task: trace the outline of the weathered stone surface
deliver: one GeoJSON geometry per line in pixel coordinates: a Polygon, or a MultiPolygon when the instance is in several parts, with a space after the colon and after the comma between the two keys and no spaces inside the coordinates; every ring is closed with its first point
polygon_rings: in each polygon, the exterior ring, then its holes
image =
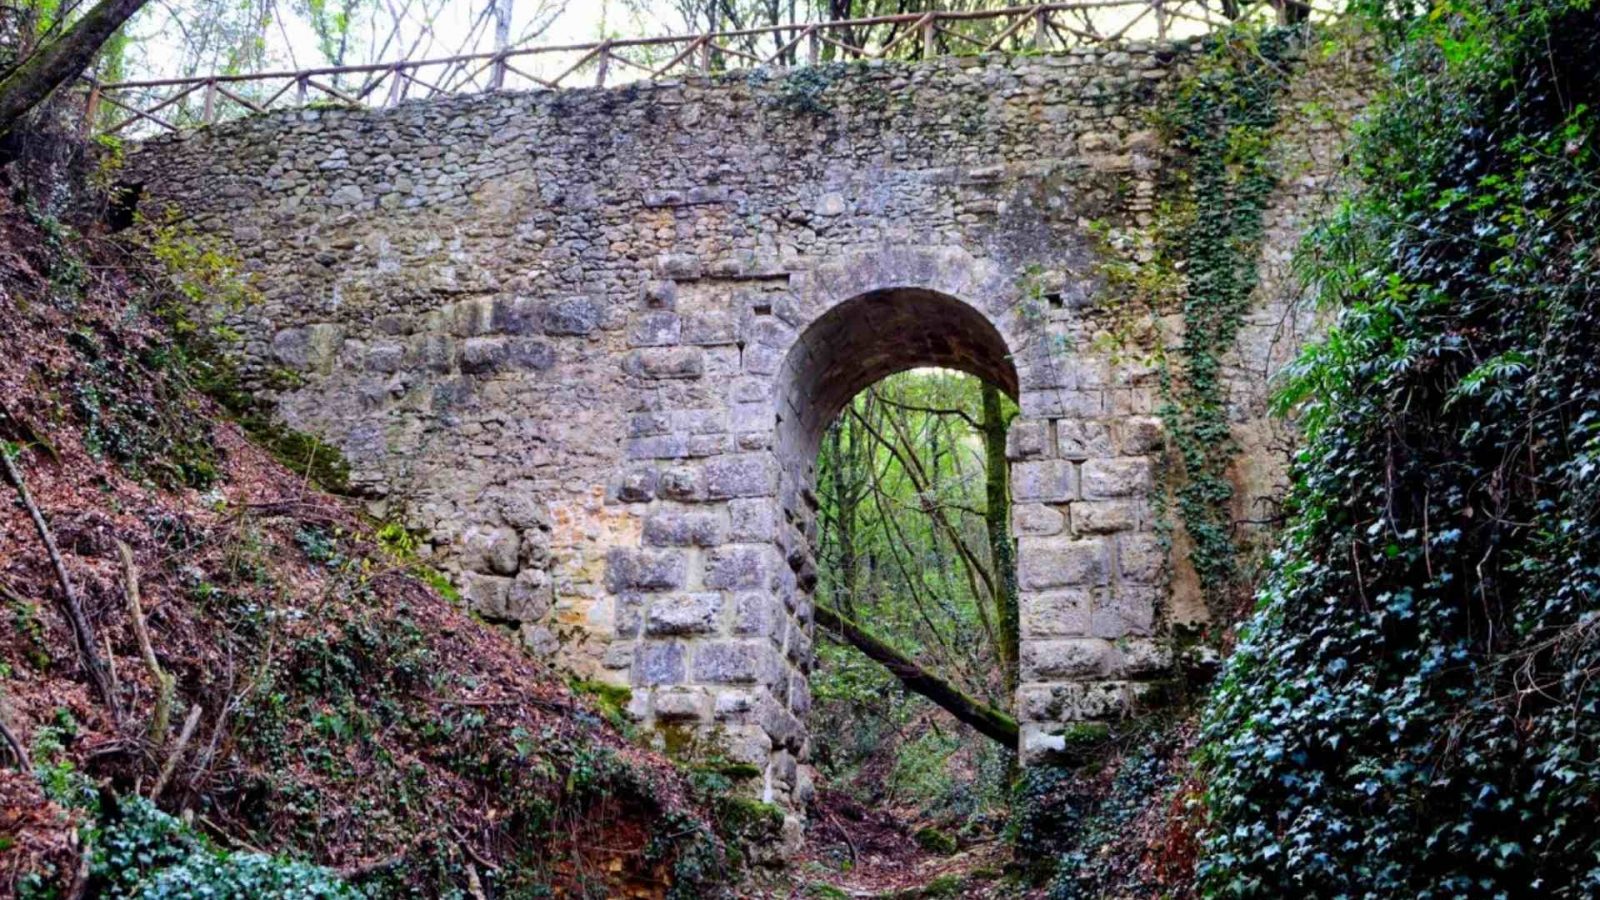
{"type": "Polygon", "coordinates": [[[1135,530],[1138,526],[1142,501],[1124,500],[1107,500],[1097,501],[1085,500],[1072,504],[1071,509],[1072,528],[1079,535],[1096,535],[1135,530]]]}
{"type": "Polygon", "coordinates": [[[1107,582],[1110,572],[1110,545],[1100,538],[1079,540],[1056,537],[1052,538],[1024,539],[1020,541],[1019,582],[1026,589],[1035,590],[1067,586],[1073,587],[1101,584],[1107,582]]]}
{"type": "Polygon", "coordinates": [[[1016,503],[1013,508],[1013,530],[1017,535],[1030,536],[1047,536],[1061,533],[1066,526],[1066,517],[1060,509],[1039,503],[1016,503]]]}
{"type": "Polygon", "coordinates": [[[1071,461],[1047,460],[1019,462],[1012,465],[1012,489],[1014,499],[1019,502],[1062,502],[1076,499],[1078,492],[1077,468],[1071,461]]]}
{"type": "Polygon", "coordinates": [[[712,499],[766,496],[776,494],[778,482],[778,465],[769,454],[741,454],[716,458],[706,464],[705,471],[707,496],[712,499]]]}
{"type": "Polygon", "coordinates": [[[1099,500],[1141,496],[1147,494],[1152,484],[1151,463],[1148,458],[1116,458],[1112,459],[1091,459],[1083,463],[1081,472],[1083,497],[1087,500],[1099,500]]]}
{"type": "Polygon", "coordinates": [[[1153,535],[1125,535],[1117,538],[1119,580],[1134,584],[1151,585],[1159,583],[1168,561],[1166,550],[1161,540],[1153,535]]]}
{"type": "Polygon", "coordinates": [[[1093,638],[1051,640],[1026,640],[1022,642],[1020,665],[1023,681],[1036,681],[1065,678],[1069,679],[1110,675],[1116,663],[1115,651],[1107,640],[1093,638]]]}
{"type": "Polygon", "coordinates": [[[1152,634],[1158,597],[1155,588],[1145,585],[1119,584],[1112,590],[1101,594],[1094,604],[1092,616],[1092,632],[1094,636],[1114,639],[1129,636],[1146,636],[1152,634]]]}
{"type": "Polygon", "coordinates": [[[710,589],[732,590],[770,589],[777,570],[778,555],[773,548],[757,545],[747,546],[729,546],[706,553],[704,583],[710,589]]]}
{"type": "Polygon", "coordinates": [[[653,590],[669,590],[683,587],[686,567],[684,556],[674,551],[653,551],[616,548],[607,553],[606,584],[609,590],[619,592],[630,589],[653,590]]]}
{"type": "Polygon", "coordinates": [[[651,600],[646,625],[646,633],[653,636],[672,635],[703,634],[716,632],[722,601],[721,594],[713,592],[688,593],[660,595],[651,600]]]}
{"type": "Polygon", "coordinates": [[[743,684],[764,681],[769,675],[772,663],[770,643],[755,642],[720,642],[700,644],[695,651],[694,680],[703,684],[743,684]]]}
{"type": "Polygon", "coordinates": [[[710,512],[693,512],[668,507],[655,510],[646,518],[644,528],[644,542],[653,546],[692,546],[711,547],[718,546],[726,540],[728,529],[721,514],[710,512]]]}
{"type": "Polygon", "coordinates": [[[1020,611],[1020,629],[1023,637],[1089,636],[1092,611],[1096,608],[1095,593],[1091,588],[1054,590],[1031,595],[1020,611]]]}
{"type": "Polygon", "coordinates": [[[685,645],[677,641],[648,641],[638,645],[632,669],[633,680],[635,684],[647,686],[684,683],[686,676],[685,645]]]}
{"type": "Polygon", "coordinates": [[[514,528],[473,526],[466,531],[461,540],[462,547],[460,558],[464,568],[474,572],[506,576],[517,573],[520,547],[520,538],[514,528]]]}

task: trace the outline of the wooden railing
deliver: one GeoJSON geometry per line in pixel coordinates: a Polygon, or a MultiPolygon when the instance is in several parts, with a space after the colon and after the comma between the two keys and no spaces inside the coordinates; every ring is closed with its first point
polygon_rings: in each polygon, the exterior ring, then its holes
{"type": "Polygon", "coordinates": [[[1300,0],[1083,0],[979,11],[916,13],[814,23],[798,23],[700,34],[618,39],[576,44],[515,47],[501,51],[337,67],[104,83],[88,80],[85,125],[103,134],[171,132],[282,107],[324,104],[377,107],[450,94],[502,90],[574,87],[582,80],[596,86],[760,67],[786,67],[865,59],[910,59],[989,52],[1053,53],[1085,45],[1135,39],[1165,39],[1202,34],[1241,19],[1273,18],[1286,22],[1331,16],[1334,11],[1300,0]]]}

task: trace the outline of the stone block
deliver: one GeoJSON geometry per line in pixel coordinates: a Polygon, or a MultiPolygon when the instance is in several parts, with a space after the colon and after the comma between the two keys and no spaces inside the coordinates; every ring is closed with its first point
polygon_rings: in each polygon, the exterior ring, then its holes
{"type": "Polygon", "coordinates": [[[520,536],[512,527],[471,526],[463,533],[460,543],[460,559],[463,567],[470,571],[505,576],[514,575],[519,569],[520,536]]]}
{"type": "Polygon", "coordinates": [[[694,651],[693,677],[698,684],[743,684],[764,683],[771,664],[771,648],[766,642],[715,642],[698,644],[694,651]]]}
{"type": "Polygon", "coordinates": [[[1120,451],[1123,456],[1142,456],[1156,452],[1165,447],[1165,429],[1161,419],[1149,416],[1135,416],[1122,420],[1119,424],[1121,436],[1120,451]]]}
{"type": "Polygon", "coordinates": [[[506,344],[500,338],[476,337],[461,341],[458,352],[458,362],[462,372],[468,374],[488,374],[499,370],[506,362],[508,355],[506,344]]]}
{"type": "Polygon", "coordinates": [[[1152,467],[1149,458],[1137,457],[1133,458],[1092,459],[1082,464],[1081,487],[1084,499],[1093,500],[1146,496],[1152,485],[1152,467]]]}
{"type": "Polygon", "coordinates": [[[777,602],[770,594],[760,591],[745,591],[734,595],[732,631],[734,635],[742,637],[771,637],[775,635],[778,613],[775,607],[777,602]]]}
{"type": "Polygon", "coordinates": [[[723,543],[727,537],[727,529],[723,516],[714,512],[692,512],[669,508],[661,508],[651,512],[644,521],[643,540],[646,545],[678,547],[693,546],[709,547],[723,543]]]}
{"type": "Polygon", "coordinates": [[[750,453],[724,456],[709,460],[705,465],[706,491],[709,499],[724,499],[775,495],[778,487],[779,473],[777,462],[769,453],[750,453]]]}
{"type": "MultiPolygon", "coordinates": [[[[628,591],[618,595],[615,600],[613,611],[613,619],[614,637],[619,638],[637,638],[642,632],[648,600],[648,596],[632,591],[628,591]]],[[[631,645],[629,645],[629,661],[631,664],[632,654],[631,645]]]]}
{"type": "Polygon", "coordinates": [[[677,298],[677,283],[670,280],[657,280],[649,283],[644,287],[643,298],[647,308],[670,310],[676,308],[677,298]]]}
{"type": "Polygon", "coordinates": [[[713,592],[661,594],[651,601],[646,622],[646,633],[651,636],[705,634],[716,631],[722,602],[721,594],[713,592]]]}
{"type": "Polygon", "coordinates": [[[1117,659],[1112,645],[1106,640],[1094,638],[1073,638],[1049,640],[1026,640],[1022,641],[1020,665],[1022,680],[1029,681],[1086,678],[1107,675],[1113,668],[1117,659]]]}
{"type": "Polygon", "coordinates": [[[680,435],[667,434],[631,439],[626,443],[626,452],[629,459],[636,460],[667,459],[682,459],[689,456],[688,438],[680,435]]]}
{"type": "Polygon", "coordinates": [[[658,493],[664,499],[686,502],[701,500],[705,497],[702,474],[698,468],[686,465],[669,467],[660,472],[658,484],[658,493]]]}
{"type": "Polygon", "coordinates": [[[1077,390],[1061,388],[1057,389],[1043,389],[1023,392],[1020,405],[1022,414],[1031,418],[1098,418],[1104,414],[1103,390],[1077,390]]]}
{"type": "Polygon", "coordinates": [[[666,722],[682,722],[703,721],[709,717],[710,698],[703,690],[688,688],[656,690],[651,699],[651,710],[656,720],[666,722]]]}
{"type": "Polygon", "coordinates": [[[529,297],[497,297],[492,305],[490,316],[490,329],[495,332],[510,335],[528,335],[543,331],[540,306],[529,297]]]}
{"type": "Polygon", "coordinates": [[[655,270],[659,277],[681,281],[699,279],[703,272],[703,265],[699,256],[686,253],[663,253],[656,258],[655,270]]]}
{"type": "Polygon", "coordinates": [[[1092,636],[1114,639],[1132,636],[1149,636],[1153,630],[1158,596],[1155,588],[1147,585],[1120,584],[1096,598],[1092,618],[1092,636]]]}
{"type": "Polygon", "coordinates": [[[677,641],[644,641],[637,646],[631,673],[631,679],[635,685],[649,686],[685,683],[686,677],[686,654],[684,645],[677,641]]]}
{"type": "Polygon", "coordinates": [[[406,349],[403,343],[391,341],[374,341],[366,348],[364,366],[369,371],[382,374],[391,374],[403,368],[406,356],[406,349]]]}
{"type": "Polygon", "coordinates": [[[1116,450],[1108,427],[1104,422],[1075,419],[1056,420],[1058,454],[1063,458],[1082,461],[1086,459],[1113,456],[1116,450]]]}
{"type": "Polygon", "coordinates": [[[697,379],[703,376],[705,369],[704,353],[699,349],[692,347],[656,347],[634,350],[624,361],[624,369],[628,374],[645,379],[659,380],[697,379]]]}
{"type": "Polygon", "coordinates": [[[556,360],[555,352],[549,344],[535,338],[510,338],[505,344],[505,363],[508,367],[524,371],[544,371],[554,367],[556,360]]]}
{"type": "Polygon", "coordinates": [[[1038,590],[1060,587],[1082,587],[1107,583],[1110,571],[1110,546],[1102,539],[1075,540],[1062,537],[1045,538],[1024,538],[1019,543],[1019,580],[1023,589],[1038,590]]]}
{"type": "Polygon", "coordinates": [[[1161,582],[1169,556],[1168,550],[1160,539],[1153,535],[1143,534],[1128,534],[1117,537],[1118,575],[1120,582],[1147,585],[1153,585],[1161,582]]]}
{"type": "Polygon", "coordinates": [[[718,590],[770,590],[773,584],[778,560],[776,551],[771,547],[755,545],[726,547],[707,552],[705,559],[704,583],[707,588],[718,590]]]}
{"type": "Polygon", "coordinates": [[[659,477],[655,467],[640,467],[625,472],[620,479],[616,493],[618,500],[629,503],[646,502],[654,499],[659,477]]]}
{"type": "Polygon", "coordinates": [[[681,339],[684,343],[705,346],[718,346],[735,344],[737,339],[736,326],[737,321],[731,314],[718,312],[702,312],[684,315],[681,330],[681,339]]]}
{"type": "Polygon", "coordinates": [[[1013,530],[1017,535],[1040,536],[1058,535],[1064,528],[1066,518],[1061,511],[1053,507],[1039,503],[1016,503],[1013,507],[1013,530]]]}
{"type": "Polygon", "coordinates": [[[1011,468],[1013,498],[1018,502],[1065,502],[1076,498],[1078,485],[1076,466],[1067,460],[1049,459],[1014,463],[1011,468]]]}
{"type": "Polygon", "coordinates": [[[1131,637],[1118,642],[1118,649],[1121,655],[1121,671],[1124,676],[1136,678],[1144,678],[1161,675],[1171,671],[1173,663],[1172,651],[1167,642],[1151,637],[1131,637]]]}
{"type": "Polygon", "coordinates": [[[1050,455],[1050,426],[1047,420],[1018,419],[1012,422],[1008,430],[1006,452],[1007,458],[1014,461],[1038,458],[1050,455]]]}
{"type": "Polygon", "coordinates": [[[1024,593],[1019,599],[1019,624],[1023,637],[1073,637],[1090,635],[1091,613],[1095,607],[1093,590],[1084,588],[1024,593]]]}
{"type": "Polygon", "coordinates": [[[503,618],[521,622],[534,622],[543,619],[549,612],[553,599],[553,583],[547,571],[535,569],[524,569],[513,579],[509,589],[503,618]]]}
{"type": "Polygon", "coordinates": [[[1135,530],[1138,524],[1139,512],[1143,505],[1141,501],[1125,500],[1084,500],[1071,505],[1070,512],[1073,532],[1080,535],[1096,535],[1135,530]]]}
{"type": "Polygon", "coordinates": [[[679,344],[683,327],[680,318],[674,311],[648,311],[635,316],[630,326],[628,338],[629,347],[665,346],[679,344]]]}
{"type": "Polygon", "coordinates": [[[465,571],[461,577],[462,595],[470,609],[486,617],[500,619],[505,618],[504,614],[511,583],[511,578],[465,571]]]}
{"type": "Polygon", "coordinates": [[[629,589],[655,591],[675,590],[684,586],[686,564],[683,555],[675,551],[660,551],[640,550],[625,548],[614,548],[607,552],[605,580],[607,589],[616,594],[629,589]]]}
{"type": "Polygon", "coordinates": [[[777,516],[775,500],[765,497],[730,499],[727,504],[730,523],[728,537],[731,541],[756,543],[774,540],[777,533],[777,516]]]}
{"type": "Polygon", "coordinates": [[[734,404],[730,411],[730,427],[734,432],[770,431],[776,426],[776,412],[771,402],[762,402],[734,404]]]}
{"type": "Polygon", "coordinates": [[[588,297],[571,297],[549,303],[542,311],[541,320],[544,332],[549,335],[586,336],[597,330],[600,324],[602,313],[600,304],[588,297]]]}

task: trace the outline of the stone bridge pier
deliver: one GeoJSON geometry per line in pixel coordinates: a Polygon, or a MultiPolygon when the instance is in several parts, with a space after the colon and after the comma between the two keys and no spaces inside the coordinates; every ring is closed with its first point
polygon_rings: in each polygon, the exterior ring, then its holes
{"type": "MultiPolygon", "coordinates": [[[[1184,44],[1130,45],[1027,58],[992,56],[739,74],[615,88],[457,97],[378,110],[307,110],[268,114],[133,148],[123,178],[142,187],[146,211],[174,209],[201,234],[225,240],[255,275],[262,299],[233,314],[245,374],[289,422],[341,448],[352,468],[352,485],[376,513],[406,522],[480,616],[515,630],[533,651],[582,676],[632,688],[630,711],[678,749],[710,751],[760,770],[750,787],[776,803],[804,805],[813,645],[813,481],[820,434],[854,394],[884,376],[919,365],[962,369],[1004,388],[1022,407],[1008,437],[1021,591],[1021,757],[1045,760],[1072,723],[1125,716],[1169,676],[1171,629],[1206,617],[1181,547],[1159,539],[1154,498],[1166,480],[1155,361],[1181,334],[1181,318],[1124,305],[1104,281],[1105,265],[1136,261],[1173,156],[1146,118],[1181,83],[1195,50],[1184,44]]],[[[1302,216],[1336,164],[1340,116],[1287,116],[1278,153],[1294,166],[1268,211],[1263,287],[1226,362],[1241,514],[1277,489],[1282,459],[1264,401],[1264,381],[1301,340],[1279,273],[1302,216]]],[[[1354,102],[1321,93],[1320,109],[1347,110],[1354,102]]]]}

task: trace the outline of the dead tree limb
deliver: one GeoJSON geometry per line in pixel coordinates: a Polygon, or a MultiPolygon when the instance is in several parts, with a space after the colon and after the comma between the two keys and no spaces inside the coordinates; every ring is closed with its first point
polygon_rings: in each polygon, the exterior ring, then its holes
{"type": "Polygon", "coordinates": [[[194,703],[191,708],[175,744],[152,789],[149,798],[152,802],[157,800],[169,782],[197,726],[202,710],[200,703],[194,703]]]}
{"type": "Polygon", "coordinates": [[[898,679],[905,688],[930,700],[979,732],[1008,748],[1016,749],[1020,731],[1015,719],[1007,713],[976,700],[946,680],[920,666],[917,662],[866,631],[852,620],[821,604],[815,605],[815,619],[819,625],[838,635],[865,655],[884,666],[898,679]]]}
{"type": "Polygon", "coordinates": [[[165,745],[169,728],[170,711],[176,680],[162,669],[155,655],[143,611],[139,586],[139,571],[135,563],[131,548],[119,539],[117,545],[124,569],[125,591],[130,616],[142,659],[150,674],[156,690],[156,699],[149,726],[149,739],[155,747],[165,745]]]}
{"type": "Polygon", "coordinates": [[[65,611],[73,632],[81,660],[97,692],[109,710],[114,721],[120,724],[121,715],[106,667],[99,655],[94,630],[84,614],[63,561],[48,525],[27,487],[23,474],[9,454],[0,447],[0,456],[7,478],[18,493],[29,513],[46,549],[61,588],[65,611]]]}

